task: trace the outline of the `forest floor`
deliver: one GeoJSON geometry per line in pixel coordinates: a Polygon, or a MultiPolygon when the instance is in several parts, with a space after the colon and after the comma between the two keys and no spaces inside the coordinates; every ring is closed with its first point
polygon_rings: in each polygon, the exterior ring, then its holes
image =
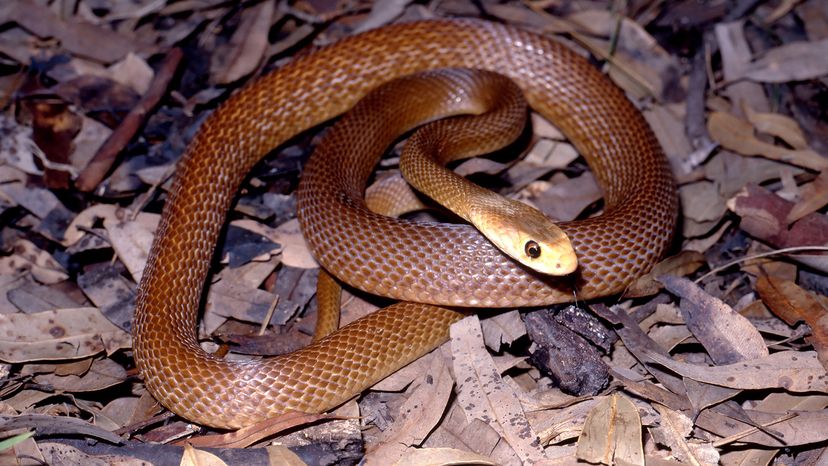
{"type": "MultiPolygon", "coordinates": [[[[293,1],[151,0],[13,0],[0,3],[0,442],[1,464],[354,464],[363,459],[369,464],[625,464],[828,465],[828,49],[828,2],[821,0],[738,1],[464,0],[293,1]],[[649,122],[671,164],[681,203],[676,240],[664,261],[618,296],[546,309],[483,310],[452,326],[448,342],[326,415],[290,414],[231,433],[204,428],[166,410],[147,391],[133,361],[131,331],[136,291],[180,157],[207,116],[244,85],[301,55],[359,32],[402,21],[474,16],[551,36],[580,53],[618,85],[649,122]]],[[[198,329],[203,348],[240,360],[293,352],[309,343],[316,317],[315,286],[319,267],[305,244],[295,216],[295,191],[305,162],[329,124],[292,139],[256,166],[241,187],[216,253],[198,329]]],[[[517,160],[477,159],[461,163],[455,170],[564,222],[602,213],[602,192],[585,161],[552,123],[533,113],[531,135],[517,160]]],[[[350,322],[388,303],[346,287],[342,322],[350,322]]],[[[379,165],[375,180],[397,173],[398,153],[392,150],[379,165]]]]}

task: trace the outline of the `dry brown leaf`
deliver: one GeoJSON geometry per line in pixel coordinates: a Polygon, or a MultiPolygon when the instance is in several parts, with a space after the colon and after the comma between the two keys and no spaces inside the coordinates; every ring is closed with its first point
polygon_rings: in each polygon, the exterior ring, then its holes
{"type": "Polygon", "coordinates": [[[572,179],[564,176],[553,176],[551,182],[537,181],[529,185],[526,190],[532,195],[533,204],[549,217],[558,221],[569,221],[574,219],[585,209],[602,198],[602,193],[594,177],[589,171],[572,179]]]}
{"type": "MultiPolygon", "coordinates": [[[[278,295],[260,288],[261,284],[276,268],[280,264],[279,256],[274,256],[267,262],[251,262],[235,268],[227,267],[217,274],[208,291],[203,323],[204,331],[209,334],[216,330],[228,317],[245,322],[262,323],[275,301],[279,299],[278,295]]],[[[279,300],[282,306],[277,305],[269,322],[275,325],[282,325],[293,316],[296,310],[294,306],[286,300],[279,300]]]]}
{"type": "Polygon", "coordinates": [[[724,200],[716,188],[715,184],[709,181],[699,181],[701,182],[687,184],[679,188],[679,194],[681,197],[681,203],[682,211],[685,219],[691,219],[697,222],[708,222],[712,220],[718,221],[726,211],[724,200]]]}
{"type": "Polygon", "coordinates": [[[724,198],[732,197],[736,193],[743,189],[746,184],[760,184],[770,180],[780,179],[781,174],[788,170],[793,177],[805,173],[805,170],[785,163],[764,158],[746,157],[728,150],[721,150],[702,167],[704,178],[714,181],[718,190],[724,198]]]}
{"type": "Polygon", "coordinates": [[[793,10],[796,6],[800,4],[804,0],[783,0],[764,18],[763,22],[765,25],[769,25],[775,22],[785,16],[793,10]]]}
{"type": "Polygon", "coordinates": [[[38,414],[22,414],[15,416],[0,416],[0,432],[6,432],[18,429],[35,429],[39,435],[45,436],[62,434],[66,435],[87,437],[95,439],[101,439],[113,444],[121,443],[120,437],[89,422],[78,418],[63,416],[54,416],[38,414]]]}
{"type": "Polygon", "coordinates": [[[204,435],[175,442],[176,445],[189,445],[201,448],[244,448],[259,442],[264,439],[297,427],[327,419],[337,419],[338,417],[327,414],[312,414],[296,412],[288,412],[283,414],[240,429],[236,431],[223,434],[204,435]]]}
{"type": "MultiPolygon", "coordinates": [[[[755,410],[770,413],[778,413],[782,415],[792,411],[812,411],[821,410],[828,406],[828,396],[822,395],[811,395],[801,396],[784,393],[772,393],[765,398],[757,402],[754,407],[755,410]]],[[[729,459],[736,459],[732,464],[762,464],[767,463],[777,454],[779,450],[771,449],[749,450],[745,451],[741,450],[729,454],[729,459]]]]}
{"type": "Polygon", "coordinates": [[[766,257],[761,256],[773,251],[773,249],[760,242],[753,242],[745,253],[746,258],[740,265],[742,271],[749,274],[757,277],[762,275],[766,275],[781,279],[790,280],[795,280],[798,272],[798,266],[788,261],[785,257],[773,255],[766,257]],[[760,257],[750,258],[753,256],[758,256],[760,257]]]}
{"type": "Polygon", "coordinates": [[[38,375],[34,379],[37,383],[52,387],[56,390],[60,390],[73,393],[95,391],[101,390],[118,384],[126,380],[127,376],[126,370],[119,364],[110,359],[99,359],[94,361],[89,371],[81,375],[66,374],[68,375],[60,375],[56,373],[38,375]]]}
{"type": "Polygon", "coordinates": [[[710,181],[701,181],[684,185],[679,188],[679,193],[683,210],[684,223],[682,232],[685,237],[696,237],[707,233],[723,216],[726,210],[725,200],[719,192],[715,184],[710,181]]]}
{"type": "Polygon", "coordinates": [[[195,449],[191,444],[184,444],[184,451],[180,462],[180,466],[227,466],[227,464],[219,457],[211,453],[201,450],[195,449]]]}
{"type": "Polygon", "coordinates": [[[213,55],[212,71],[211,76],[216,84],[227,84],[238,80],[254,72],[264,58],[264,53],[268,45],[268,35],[275,8],[275,0],[267,0],[241,11],[242,17],[238,26],[227,45],[219,49],[213,55]]]}
{"type": "Polygon", "coordinates": [[[683,381],[687,392],[687,396],[691,403],[694,415],[705,408],[716,405],[730,399],[739,394],[741,390],[724,387],[697,381],[684,376],[683,381]]]}
{"type": "Polygon", "coordinates": [[[757,112],[747,105],[743,105],[743,109],[747,119],[757,131],[780,138],[786,143],[795,149],[800,150],[804,150],[809,148],[806,138],[797,121],[792,118],[782,114],[757,112]]]}
{"type": "Polygon", "coordinates": [[[823,366],[828,368],[828,308],[817,297],[790,281],[778,279],[774,277],[760,276],[756,283],[755,288],[762,300],[772,312],[791,325],[801,320],[807,323],[811,328],[812,336],[805,340],[813,345],[823,366]]]}
{"type": "Polygon", "coordinates": [[[7,21],[13,21],[42,38],[54,38],[59,40],[62,48],[77,55],[91,58],[104,63],[109,63],[119,60],[131,51],[150,51],[146,45],[141,43],[134,37],[129,37],[75,18],[63,18],[51,11],[49,7],[31,1],[4,2],[0,7],[0,17],[7,21]]]}
{"type": "Polygon", "coordinates": [[[37,442],[31,437],[14,445],[10,448],[0,451],[0,463],[12,465],[17,465],[21,463],[20,459],[25,458],[38,465],[51,463],[45,458],[49,457],[48,449],[45,455],[39,448],[49,449],[55,444],[48,442],[37,442]]]}
{"type": "Polygon", "coordinates": [[[377,383],[370,389],[376,391],[402,392],[416,379],[431,366],[430,357],[424,357],[416,360],[377,383]]]}
{"type": "Polygon", "coordinates": [[[676,163],[684,160],[693,152],[693,148],[684,131],[684,117],[683,106],[673,105],[654,105],[643,112],[646,119],[656,136],[669,160],[677,167],[676,163]]]}
{"type": "MultiPolygon", "coordinates": [[[[631,317],[623,308],[616,306],[610,308],[596,303],[589,308],[602,318],[616,325],[623,324],[616,328],[616,332],[622,340],[626,349],[640,361],[645,363],[651,360],[647,357],[651,353],[658,353],[669,358],[667,351],[643,331],[636,320],[631,317]]],[[[685,396],[685,388],[681,378],[650,364],[644,367],[668,390],[681,396],[685,396]]]]}
{"type": "Polygon", "coordinates": [[[751,422],[724,415],[713,410],[703,410],[696,420],[696,426],[722,437],[729,437],[740,442],[768,447],[785,448],[820,442],[828,441],[828,433],[824,427],[828,422],[828,410],[797,411],[785,413],[765,412],[754,410],[744,410],[751,422]],[[756,429],[755,425],[769,427],[773,431],[774,435],[756,429]]]}
{"type": "Polygon", "coordinates": [[[746,68],[742,77],[756,81],[778,83],[792,81],[798,81],[817,78],[828,74],[828,60],[824,60],[828,53],[828,38],[817,41],[805,41],[791,42],[769,50],[763,53],[761,57],[753,62],[746,68]]]}
{"type": "Polygon", "coordinates": [[[520,312],[516,311],[501,313],[486,319],[481,322],[485,344],[494,351],[499,351],[504,344],[510,345],[519,338],[526,335],[526,328],[520,317],[520,312]]]}
{"type": "Polygon", "coordinates": [[[406,401],[401,406],[393,424],[384,432],[377,447],[369,449],[364,459],[367,465],[381,465],[394,463],[401,459],[406,452],[420,445],[426,437],[443,416],[454,385],[454,382],[441,352],[432,352],[430,368],[414,382],[417,384],[406,401]]]}
{"type": "Polygon", "coordinates": [[[117,205],[105,204],[97,204],[87,208],[75,215],[70,224],[66,228],[62,244],[67,247],[75,244],[82,238],[87,235],[86,229],[91,229],[98,219],[110,219],[117,220],[117,214],[120,210],[117,205]]]}
{"type": "Polygon", "coordinates": [[[751,46],[745,34],[745,21],[730,21],[716,24],[714,28],[715,35],[721,56],[721,63],[724,80],[730,84],[721,91],[731,102],[729,109],[737,113],[741,111],[741,106],[745,105],[766,111],[771,107],[761,84],[744,80],[739,80],[749,65],[752,58],[751,46]]]}
{"type": "Polygon", "coordinates": [[[551,171],[564,168],[579,156],[574,147],[567,143],[550,139],[539,139],[525,156],[509,168],[507,172],[507,177],[515,189],[521,189],[551,171]]]}
{"type": "Polygon", "coordinates": [[[282,262],[286,265],[293,267],[309,269],[318,268],[318,264],[310,252],[302,234],[299,225],[298,220],[293,219],[277,227],[275,231],[276,235],[270,238],[282,245],[283,249],[282,254],[282,262]]]}
{"type": "Polygon", "coordinates": [[[540,446],[537,435],[529,424],[518,399],[509,386],[505,384],[484,345],[479,319],[475,316],[470,316],[451,326],[450,334],[455,376],[458,381],[458,401],[464,409],[468,419],[479,419],[488,423],[503,436],[523,462],[538,461],[544,458],[543,450],[540,446]]]}
{"type": "MultiPolygon", "coordinates": [[[[533,132],[539,139],[535,145],[536,146],[543,141],[552,142],[548,140],[561,141],[567,140],[566,139],[562,132],[548,120],[537,112],[531,112],[530,119],[533,132]]],[[[558,168],[564,168],[575,159],[572,159],[565,159],[569,161],[556,161],[554,166],[558,168]]],[[[534,151],[534,147],[530,150],[530,154],[534,151]]],[[[540,151],[544,153],[548,151],[540,151]]]]}
{"type": "Polygon", "coordinates": [[[762,358],[768,355],[768,350],[758,330],[743,316],[719,299],[709,295],[691,281],[680,277],[663,276],[659,278],[668,290],[681,298],[680,307],[688,328],[703,346],[716,364],[724,365],[742,361],[749,361],[762,358]]]}
{"type": "Polygon", "coordinates": [[[581,434],[585,422],[587,417],[594,407],[601,400],[597,398],[589,398],[573,404],[562,409],[548,410],[537,412],[533,412],[528,415],[533,425],[539,433],[542,445],[554,444],[564,442],[577,437],[581,434]]]}
{"type": "MultiPolygon", "coordinates": [[[[112,134],[112,130],[103,124],[93,119],[86,116],[82,116],[83,123],[80,131],[73,140],[74,150],[69,157],[69,161],[77,173],[87,166],[106,140],[112,134]]],[[[107,205],[105,204],[96,204],[99,205],[107,205]]]]}
{"type": "Polygon", "coordinates": [[[39,390],[25,390],[25,389],[12,396],[4,399],[2,403],[13,409],[17,412],[22,412],[26,411],[33,406],[51,397],[56,395],[53,393],[44,392],[39,390]]]}
{"type": "MultiPolygon", "coordinates": [[[[39,150],[32,139],[32,131],[31,127],[17,123],[13,117],[9,117],[4,114],[0,116],[0,132],[4,136],[0,140],[0,168],[7,169],[3,166],[13,167],[24,173],[32,175],[42,175],[44,170],[34,161],[39,150]]],[[[3,182],[11,181],[7,174],[1,178],[3,182]]],[[[21,178],[17,175],[18,181],[25,181],[25,177],[21,178]]]]}
{"type": "Polygon", "coordinates": [[[289,49],[306,40],[316,32],[316,25],[308,23],[305,23],[294,29],[285,37],[277,41],[270,45],[265,53],[265,56],[273,56],[280,55],[289,49]]]}
{"type": "Polygon", "coordinates": [[[12,199],[18,204],[37,217],[43,219],[60,211],[65,211],[66,209],[54,193],[46,189],[31,186],[27,186],[23,183],[9,183],[0,186],[0,191],[7,197],[12,199]]]}
{"type": "Polygon", "coordinates": [[[709,117],[707,127],[711,137],[727,149],[749,156],[759,156],[788,163],[813,170],[820,171],[828,167],[828,159],[809,149],[789,149],[759,140],[754,133],[754,127],[748,122],[728,113],[720,112],[712,112],[709,117]]]}
{"type": "Polygon", "coordinates": [[[407,6],[413,0],[376,0],[373,4],[370,12],[363,22],[354,28],[354,33],[362,32],[382,26],[389,23],[395,18],[401,15],[407,6]]]}
{"type": "MultiPolygon", "coordinates": [[[[752,236],[777,248],[784,248],[802,246],[828,246],[828,216],[817,213],[809,214],[791,225],[786,220],[794,205],[762,187],[750,184],[727,202],[728,208],[741,217],[740,228],[752,236]]],[[[797,253],[789,256],[799,261],[824,272],[828,272],[828,260],[825,255],[797,253]]]]}
{"type": "Polygon", "coordinates": [[[667,258],[655,265],[650,272],[638,278],[624,293],[624,297],[629,298],[634,298],[648,296],[655,294],[661,289],[661,285],[656,281],[656,277],[667,276],[685,276],[694,272],[704,265],[706,261],[703,255],[694,251],[682,251],[681,253],[667,258]]]}
{"type": "Polygon", "coordinates": [[[793,392],[806,392],[810,391],[828,393],[828,375],[818,360],[815,352],[799,351],[783,351],[758,359],[720,366],[708,366],[683,363],[653,352],[646,351],[649,358],[677,373],[695,380],[724,387],[748,390],[779,388],[793,392]]]}
{"type": "Polygon", "coordinates": [[[137,410],[141,404],[141,399],[138,397],[125,397],[116,398],[107,404],[99,411],[95,414],[96,418],[100,418],[105,417],[109,423],[113,424],[118,429],[130,424],[130,420],[135,416],[137,410]]]}
{"type": "Polygon", "coordinates": [[[801,187],[800,199],[793,207],[786,217],[786,223],[790,224],[810,214],[818,211],[828,204],[828,170],[823,170],[815,180],[801,187]]]}
{"type": "Polygon", "coordinates": [[[588,462],[610,465],[644,465],[641,422],[637,409],[626,397],[614,394],[600,401],[589,413],[578,441],[577,457],[588,462]]]}
{"type": "Polygon", "coordinates": [[[275,466],[306,466],[306,463],[295,453],[285,446],[277,445],[270,445],[266,447],[269,460],[269,464],[275,466]]]}
{"type": "Polygon", "coordinates": [[[673,456],[683,462],[698,465],[712,465],[719,464],[719,454],[709,442],[701,443],[688,441],[693,429],[693,421],[683,413],[668,408],[658,404],[652,405],[661,415],[659,427],[649,429],[656,441],[669,447],[673,456]]]}
{"type": "Polygon", "coordinates": [[[457,448],[483,455],[500,464],[516,464],[517,460],[515,453],[493,428],[487,424],[479,420],[468,421],[462,408],[456,403],[452,403],[445,417],[428,437],[422,447],[431,448],[457,448]]]}
{"type": "Polygon", "coordinates": [[[575,33],[575,38],[597,56],[607,60],[611,64],[608,75],[626,91],[639,98],[650,96],[660,99],[671,84],[670,80],[674,78],[676,65],[673,57],[662,48],[643,26],[629,18],[620,16],[615,11],[592,9],[571,14],[564,20],[577,25],[585,34],[575,33]],[[610,39],[614,37],[616,41],[614,51],[610,39]],[[598,35],[608,40],[595,39],[593,35],[598,35]]]}
{"type": "Polygon", "coordinates": [[[640,397],[655,402],[659,405],[666,406],[678,410],[687,410],[691,408],[691,404],[687,398],[676,395],[652,383],[645,381],[634,380],[632,377],[638,378],[638,374],[630,370],[619,367],[611,371],[613,378],[621,383],[626,387],[627,391],[640,397]],[[622,375],[626,373],[630,377],[622,375]]]}
{"type": "Polygon", "coordinates": [[[104,217],[104,227],[107,232],[109,240],[118,257],[127,268],[136,283],[140,283],[142,276],[157,227],[160,220],[160,215],[142,212],[133,220],[122,221],[111,217],[104,217]]]}
{"type": "Polygon", "coordinates": [[[494,461],[484,456],[461,450],[450,448],[426,448],[418,449],[412,448],[407,451],[399,460],[394,463],[395,466],[429,466],[452,465],[489,465],[494,466],[498,464],[494,461]]]}
{"type": "Polygon", "coordinates": [[[146,61],[131,51],[125,57],[107,68],[99,65],[99,64],[78,58],[73,59],[70,64],[79,76],[96,76],[110,79],[123,85],[127,86],[139,94],[146,93],[155,74],[153,70],[146,61]]]}
{"type": "Polygon", "coordinates": [[[0,257],[0,275],[6,275],[15,276],[25,272],[31,273],[32,277],[40,283],[49,284],[59,283],[68,279],[68,274],[58,262],[47,252],[39,248],[32,242],[22,239],[17,239],[14,243],[14,255],[0,257]]]}
{"type": "Polygon", "coordinates": [[[128,348],[131,344],[130,335],[110,322],[95,308],[77,308],[43,312],[32,314],[0,314],[0,360],[16,363],[38,360],[73,359],[87,358],[105,350],[109,353],[121,348],[128,348]]]}

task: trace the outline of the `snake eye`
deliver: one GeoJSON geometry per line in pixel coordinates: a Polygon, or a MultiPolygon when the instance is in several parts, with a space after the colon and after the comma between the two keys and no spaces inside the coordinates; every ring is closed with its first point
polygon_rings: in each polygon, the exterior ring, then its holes
{"type": "Polygon", "coordinates": [[[541,256],[541,249],[540,245],[536,242],[532,240],[526,242],[525,247],[525,252],[528,257],[535,259],[541,256]]]}

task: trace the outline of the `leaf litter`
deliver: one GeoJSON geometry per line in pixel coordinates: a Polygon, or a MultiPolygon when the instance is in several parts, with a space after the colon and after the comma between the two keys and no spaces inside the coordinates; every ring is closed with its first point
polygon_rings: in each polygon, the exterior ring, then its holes
{"type": "MultiPolygon", "coordinates": [[[[96,464],[149,462],[191,464],[320,464],[320,450],[347,464],[560,464],[818,464],[828,456],[828,355],[828,263],[828,118],[825,113],[828,9],[822,1],[639,2],[395,1],[325,3],[320,1],[180,2],[169,0],[76,1],[14,0],[0,5],[0,103],[0,375],[0,461],[4,464],[96,464]],[[581,310],[481,312],[453,326],[450,341],[327,416],[292,414],[234,433],[211,432],[164,412],[145,390],[131,357],[130,323],[135,294],[176,161],[203,118],[235,89],[313,47],[390,22],[454,16],[483,16],[547,33],[593,59],[645,114],[671,162],[682,200],[681,229],[671,256],[619,297],[579,305],[581,310]],[[599,383],[577,386],[560,379],[578,365],[579,345],[589,345],[604,369],[588,367],[599,383]],[[550,319],[563,338],[536,339],[538,322],[550,319]],[[542,354],[552,354],[553,371],[536,364],[542,354]]],[[[293,217],[291,196],[316,135],[303,135],[256,167],[242,189],[215,264],[199,332],[206,348],[237,359],[278,353],[306,344],[313,327],[316,266],[293,217]]],[[[564,220],[601,213],[600,194],[584,161],[551,124],[533,114],[533,132],[523,158],[513,161],[478,159],[461,164],[457,171],[564,220]]],[[[346,289],[342,322],[348,322],[383,305],[383,301],[346,289]]],[[[395,174],[394,155],[381,164],[382,177],[395,174]]]]}

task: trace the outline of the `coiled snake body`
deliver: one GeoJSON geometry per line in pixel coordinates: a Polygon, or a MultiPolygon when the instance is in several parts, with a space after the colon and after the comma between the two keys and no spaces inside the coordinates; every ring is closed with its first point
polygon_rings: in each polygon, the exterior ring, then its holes
{"type": "Polygon", "coordinates": [[[164,406],[186,418],[213,427],[237,428],[289,410],[323,411],[339,404],[446,338],[446,325],[457,318],[456,313],[433,306],[413,319],[405,314],[419,306],[403,302],[365,318],[294,354],[257,361],[226,361],[204,352],[198,345],[196,327],[198,307],[217,237],[234,194],[246,173],[262,156],[294,135],[346,111],[370,90],[395,77],[442,67],[468,67],[495,71],[512,78],[522,90],[531,107],[556,124],[585,157],[605,192],[605,212],[601,216],[561,225],[578,253],[579,270],[564,279],[541,276],[508,258],[468,225],[420,224],[370,214],[361,197],[378,153],[356,159],[339,155],[357,153],[355,146],[309,162],[298,196],[298,213],[308,242],[321,265],[346,283],[371,293],[412,302],[454,306],[505,307],[541,305],[588,298],[617,294],[656,263],[670,243],[677,213],[675,186],[662,151],[642,116],[613,84],[578,55],[552,40],[511,27],[472,20],[444,20],[394,25],[351,37],[302,57],[245,87],[206,120],[181,162],[138,293],[134,331],[134,355],[149,390],[164,406]]]}

